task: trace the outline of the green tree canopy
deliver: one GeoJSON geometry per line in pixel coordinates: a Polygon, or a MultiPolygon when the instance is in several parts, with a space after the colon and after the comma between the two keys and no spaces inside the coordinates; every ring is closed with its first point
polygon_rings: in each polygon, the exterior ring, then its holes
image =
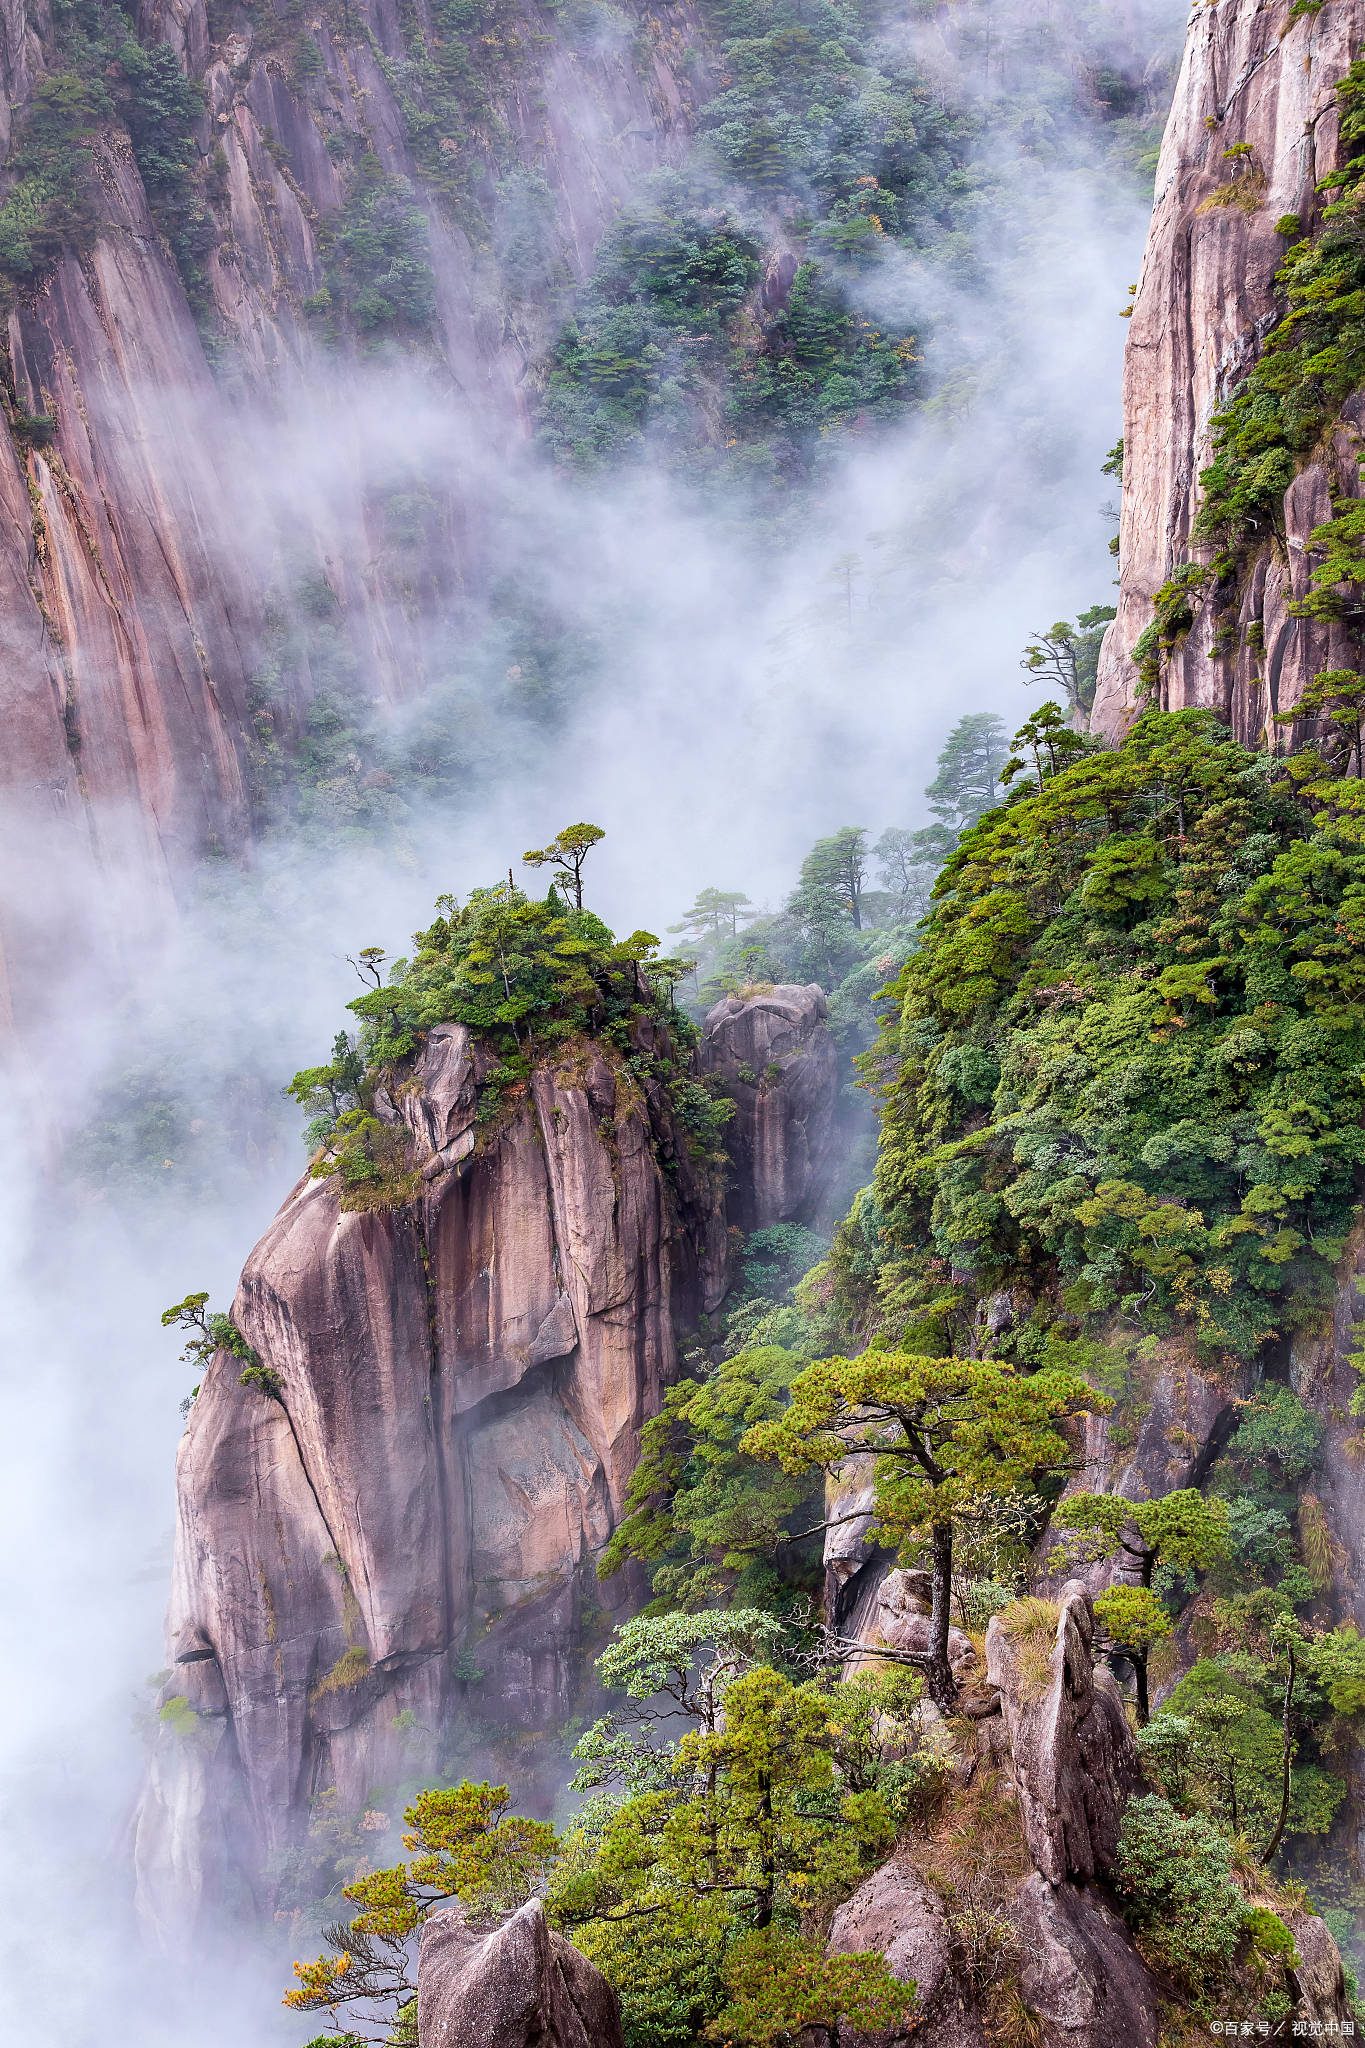
{"type": "Polygon", "coordinates": [[[747,895],[742,892],[706,888],[699,891],[693,903],[677,924],[668,927],[669,933],[683,933],[715,941],[726,935],[734,936],[742,923],[750,921],[756,914],[747,895]]]}
{"type": "Polygon", "coordinates": [[[820,1492],[809,1476],[793,1476],[739,1448],[747,1430],[782,1413],[803,1361],[775,1346],[759,1346],[722,1362],[705,1381],[683,1380],[666,1392],[660,1414],[643,1425],[640,1456],[626,1495],[625,1512],[598,1566],[599,1577],[610,1577],[631,1557],[651,1568],[655,1603],[697,1609],[725,1595],[744,1606],[782,1604],[782,1549],[791,1535],[821,1524],[820,1492]]]}
{"type": "Polygon", "coordinates": [[[867,831],[862,828],[844,827],[830,837],[818,840],[802,863],[800,882],[803,890],[825,889],[831,892],[847,913],[856,931],[862,929],[861,902],[867,862],[867,831]]]}
{"type": "Polygon", "coordinates": [[[457,1897],[473,1921],[489,1921],[539,1892],[553,1921],[609,1976],[623,1999],[628,2037],[662,2048],[684,2048],[702,2038],[743,2048],[772,2048],[792,2026],[832,2029],[841,2013],[888,2025],[908,2017],[915,1989],[890,1977],[884,1957],[871,1953],[824,1962],[818,1946],[791,1931],[802,1912],[827,1913],[893,1845],[894,1827],[885,1791],[909,1742],[914,1692],[901,1681],[865,1677],[842,1689],[837,1719],[825,1685],[794,1682],[759,1659],[776,1627],[768,1616],[732,1612],[638,1620],[623,1627],[598,1666],[604,1683],[627,1692],[638,1730],[611,1754],[601,1724],[578,1744],[585,1785],[622,1787],[591,1798],[564,1833],[512,1813],[506,1787],[471,1783],[422,1794],[406,1812],[408,1860],[354,1880],[344,1894],[360,1911],[326,1932],[326,1949],[315,1961],[298,1963],[287,2005],[327,2013],[335,2029],[363,2027],[362,2039],[408,2041],[414,2012],[411,1939],[436,1904],[457,1897]]]}
{"type": "Polygon", "coordinates": [[[1139,1726],[1146,1726],[1150,1719],[1148,1661],[1152,1646],[1170,1635],[1174,1625],[1163,1604],[1148,1587],[1116,1584],[1098,1596],[1094,1603],[1095,1614],[1114,1645],[1132,1660],[1137,1680],[1137,1709],[1139,1726]]]}
{"type": "Polygon", "coordinates": [[[986,1500],[1032,1490],[1073,1463],[1073,1451],[1058,1424],[1072,1417],[1106,1411],[1113,1403],[1073,1373],[1058,1367],[1023,1376],[1000,1362],[918,1357],[872,1349],[856,1359],[830,1358],[808,1366],[794,1382],[786,1414],[750,1429],[740,1448],[776,1460],[790,1473],[839,1467],[854,1452],[874,1458],[877,1527],[907,1552],[927,1545],[933,1562],[932,1643],[924,1663],[935,1704],[950,1710],[957,1695],[948,1662],[954,1524],[986,1500]]]}
{"type": "Polygon", "coordinates": [[[1009,754],[1004,722],[994,713],[974,713],[965,715],[951,731],[938,758],[938,772],[926,791],[930,809],[944,827],[960,836],[999,801],[1000,775],[1009,754]]]}
{"type": "Polygon", "coordinates": [[[536,869],[548,865],[554,868],[556,881],[573,893],[575,909],[581,914],[583,907],[582,872],[588,855],[595,844],[605,837],[603,829],[589,823],[579,823],[562,828],[546,848],[529,850],[522,855],[523,864],[536,869]]]}
{"type": "MultiPolygon", "coordinates": [[[[936,887],[932,912],[893,989],[898,1001],[863,1069],[885,1102],[875,1193],[885,1222],[867,1319],[884,1303],[890,1337],[952,1277],[968,1318],[971,1302],[1023,1275],[1048,1314],[1098,1321],[1119,1312],[1151,1334],[1186,1326],[1202,1350],[1251,1358],[1267,1339],[1317,1315],[1330,1294],[1365,1152],[1358,1095],[1365,1045],[1365,783],[1322,779],[1322,762],[1300,755],[1286,765],[1238,746],[1207,712],[1146,713],[1117,748],[1081,754],[966,833],[936,887]],[[959,1086],[964,1071],[990,1078],[984,1092],[959,1086]]],[[[1042,1342],[1043,1311],[1007,1334],[1007,1350],[1042,1342]]]]}
{"type": "Polygon", "coordinates": [[[367,989],[348,1006],[361,1023],[358,1039],[339,1034],[330,1064],[302,1070],[286,1089],[309,1111],[308,1139],[322,1149],[313,1172],[340,1176],[344,1202],[356,1207],[410,1200],[416,1189],[406,1128],[376,1095],[386,1075],[392,1085],[434,1024],[464,1023],[498,1058],[481,1076],[480,1120],[493,1116],[505,1090],[524,1084],[536,1059],[579,1036],[591,1036],[623,1062],[635,1059],[637,1078],[650,1076],[663,1083],[697,1160],[720,1164],[720,1133],[731,1109],[718,1090],[690,1070],[696,1029],[673,1005],[672,991],[686,963],[659,955],[655,936],[639,930],[620,942],[594,914],[565,906],[552,888],[546,901],[529,898],[509,882],[473,891],[463,907],[449,894],[438,899],[436,921],[413,937],[413,956],[386,963],[384,948],[366,947],[355,960],[367,989]],[[640,1028],[647,1023],[650,1052],[641,1049],[640,1028]]]}
{"type": "Polygon", "coordinates": [[[1195,1488],[1184,1488],[1154,1499],[1133,1502],[1120,1495],[1080,1493],[1062,1501],[1053,1517],[1058,1526],[1077,1533],[1079,1545],[1093,1556],[1112,1556],[1120,1552],[1138,1574],[1141,1586],[1150,1588],[1158,1562],[1182,1573],[1204,1570],[1227,1557],[1229,1510],[1222,1499],[1206,1498],[1195,1488]]]}

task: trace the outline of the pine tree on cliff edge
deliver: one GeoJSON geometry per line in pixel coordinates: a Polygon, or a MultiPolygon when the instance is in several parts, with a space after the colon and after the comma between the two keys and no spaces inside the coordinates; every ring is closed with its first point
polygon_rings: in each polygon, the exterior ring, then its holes
{"type": "Polygon", "coordinates": [[[852,1454],[875,1457],[876,1521],[882,1535],[911,1556],[928,1547],[932,1568],[931,1645],[922,1660],[931,1697],[942,1712],[952,1712],[957,1696],[948,1656],[955,1523],[987,1500],[1030,1490],[1074,1463],[1072,1449],[1057,1425],[1068,1418],[1107,1411],[1114,1404],[1072,1373],[1056,1368],[1022,1376],[1003,1362],[925,1358],[871,1350],[858,1359],[831,1358],[814,1363],[793,1382],[790,1405],[782,1418],[752,1428],[740,1445],[749,1454],[776,1459],[789,1472],[836,1468],[852,1454]]]}

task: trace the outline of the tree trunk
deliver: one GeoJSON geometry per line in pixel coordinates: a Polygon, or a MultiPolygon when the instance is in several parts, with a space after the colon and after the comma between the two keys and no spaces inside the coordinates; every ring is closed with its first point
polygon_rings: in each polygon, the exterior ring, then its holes
{"type": "Polygon", "coordinates": [[[956,1710],[957,1690],[948,1659],[953,1540],[951,1522],[936,1522],[932,1525],[932,1595],[930,1655],[927,1671],[927,1682],[931,1699],[940,1712],[951,1713],[956,1710]]]}
{"type": "Polygon", "coordinates": [[[770,1774],[762,1773],[760,1777],[761,1797],[761,1811],[764,1829],[761,1860],[762,1887],[758,1894],[757,1927],[764,1930],[771,1924],[775,1900],[775,1865],[772,1788],[770,1774]]]}
{"type": "Polygon", "coordinates": [[[1287,1645],[1288,1669],[1283,1696],[1282,1715],[1282,1778],[1280,1808],[1274,1831],[1261,1860],[1264,1868],[1269,1865],[1278,1848],[1286,1826],[1291,1786],[1291,1724],[1292,1698],[1296,1672],[1296,1662],[1293,1647],[1287,1645]]]}

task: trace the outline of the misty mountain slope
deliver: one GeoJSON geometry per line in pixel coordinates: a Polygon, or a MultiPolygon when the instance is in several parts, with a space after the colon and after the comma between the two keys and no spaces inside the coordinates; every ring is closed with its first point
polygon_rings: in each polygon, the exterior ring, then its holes
{"type": "MultiPolygon", "coordinates": [[[[26,1672],[3,1700],[6,1914],[21,1930],[42,1884],[70,1899],[83,1939],[55,1948],[38,2035],[76,2048],[110,2025],[145,2044],[298,2038],[270,1966],[240,1942],[251,1901],[223,1869],[262,1874],[289,1942],[397,1837],[393,1767],[426,1772],[433,1707],[481,1690],[444,1603],[391,1538],[407,1460],[427,1478],[425,1425],[405,1408],[399,1457],[377,1405],[390,1253],[417,1298],[410,1235],[312,1185],[290,1199],[378,1260],[319,1344],[339,1400],[299,1427],[237,1352],[218,1360],[192,1433],[208,1467],[175,1596],[190,1629],[182,1683],[155,1681],[182,1372],[157,1312],[191,1282],[222,1302],[299,1164],[284,1157],[279,1084],[331,1037],[356,936],[400,946],[434,893],[582,814],[608,824],[600,899],[618,925],[665,927],[709,883],[785,895],[810,842],[862,816],[913,833],[942,732],[968,706],[1017,715],[1024,639],[1107,594],[1097,464],[1113,436],[1119,300],[1145,221],[1133,164],[1169,83],[1170,7],[836,15],[785,11],[708,18],[697,63],[693,17],[655,12],[663,45],[615,9],[443,10],[428,37],[412,11],[145,13],[137,50],[105,9],[58,10],[43,53],[15,10],[6,18],[20,102],[46,70],[63,83],[13,135],[0,208],[0,268],[13,288],[11,425],[13,775],[2,849],[6,966],[23,1035],[5,1115],[11,1354],[4,1380],[7,1638],[26,1672]],[[150,1904],[202,1914],[196,1946],[157,1961],[127,1931],[125,1826],[139,1730],[157,1745],[142,1845],[150,1904]],[[358,1437],[384,1469],[379,1535],[339,1492],[358,1437]],[[228,1613],[232,1698],[195,1626],[228,1613]],[[724,98],[724,164],[700,114],[724,98]],[[254,1808],[227,1714],[248,1730],[254,1808]],[[367,1611],[326,1552],[368,1576],[367,1611]]],[[[475,1502],[499,1573],[521,1541],[595,1628],[589,1552],[606,1527],[607,1458],[553,1359],[477,1406],[511,1482],[475,1502]],[[511,1456],[529,1413],[546,1456],[528,1473],[511,1456]]],[[[882,960],[905,957],[812,905],[763,920],[764,960],[734,978],[825,983],[842,1046],[865,1035],[882,960]]],[[[786,1285],[814,1248],[785,1224],[745,1261],[747,1321],[711,1343],[808,1341],[786,1285]]],[[[759,1125],[775,1094],[757,1029],[734,1066],[745,1115],[759,1125]]],[[[536,1730],[509,1745],[542,1794],[577,1730],[536,1730]]],[[[792,1587],[768,1559],[743,1577],[804,1599],[819,1580],[808,1539],[792,1587]]],[[[700,1560],[669,1561],[696,1584],[713,1570],[706,1497],[694,1503],[700,1560]]],[[[497,1374],[522,1371],[520,1325],[488,1342],[497,1374]]],[[[436,1341],[411,1309],[408,1395],[436,1341]]],[[[553,1695],[566,1665],[552,1617],[542,1678],[553,1695]]],[[[791,1119],[797,1138],[822,1126],[804,1098],[791,1119]]],[[[722,1384],[747,1399],[747,1363],[722,1384]]]]}
{"type": "MultiPolygon", "coordinates": [[[[511,562],[508,544],[544,492],[533,467],[515,493],[506,463],[531,437],[572,469],[639,445],[652,461],[671,437],[685,473],[773,518],[784,491],[849,437],[874,438],[932,395],[921,340],[946,280],[971,292],[999,178],[979,161],[993,124],[977,97],[975,27],[947,20],[910,35],[893,15],[821,4],[633,16],[591,7],[558,15],[501,5],[412,12],[145,10],[133,35],[116,7],[85,0],[41,23],[15,17],[7,62],[12,117],[0,235],[8,324],[5,601],[9,808],[77,854],[91,843],[157,889],[207,852],[237,855],[278,811],[382,822],[395,790],[431,782],[425,739],[394,760],[366,742],[367,714],[456,684],[441,748],[465,777],[553,729],[600,619],[559,616],[532,533],[511,562]],[[628,211],[595,271],[604,228],[628,211]]],[[[1162,105],[1162,79],[1143,80],[1156,30],[1141,23],[1124,40],[1099,17],[1075,30],[1003,38],[983,59],[987,93],[1020,101],[1018,145],[1044,165],[1066,161],[1071,127],[1113,128],[1118,187],[1162,105]]],[[[11,948],[29,957],[22,905],[10,908],[11,948]]]]}
{"type": "MultiPolygon", "coordinates": [[[[796,1294],[777,1343],[723,1348],[652,1420],[609,1562],[633,1557],[655,1596],[598,1665],[621,1704],[574,1746],[589,1803],[537,1846],[550,1912],[617,1991],[631,2048],[709,2041],[908,2039],[919,2026],[957,2048],[1183,2043],[1224,2027],[1355,2033],[1364,1887],[1361,1882],[1361,1297],[1365,691],[1353,622],[1361,535],[1352,490],[1324,500],[1331,455],[1355,454],[1362,75],[1346,10],[1310,46],[1325,8],[1254,17],[1233,4],[1194,17],[1144,275],[1168,294],[1128,343],[1122,611],[1103,650],[1092,733],[1047,706],[1022,725],[1000,801],[956,836],[862,1067],[882,1107],[877,1172],[796,1294]],[[824,1477],[828,1575],[821,1612],[770,1588],[753,1616],[725,1604],[812,1521],[808,1483],[824,1477]],[[1279,698],[1230,666],[1201,695],[1191,650],[1211,622],[1231,665],[1235,606],[1252,592],[1279,698]],[[694,1723],[674,1744],[631,1707],[670,1685],[694,1723]],[[1299,211],[1268,223],[1280,132],[1299,211]],[[1198,514],[1191,484],[1210,434],[1211,362],[1223,376],[1198,514]],[[1208,140],[1243,95],[1250,111],[1220,142],[1214,183],[1208,140]],[[1160,589],[1143,588],[1141,545],[1163,549],[1160,589]],[[1114,695],[1126,641],[1144,689],[1114,695]],[[1317,529],[1306,537],[1290,515],[1316,492],[1317,529]]],[[[424,1847],[458,1811],[487,1866],[444,1868],[438,1882],[472,1914],[518,1897],[513,1851],[464,1787],[408,1809],[424,1847]]],[[[301,2007],[349,2012],[343,1925],[291,1997],[301,2007]]],[[[354,1882],[360,1935],[396,1890],[415,1930],[434,1902],[398,1869],[354,1882]]],[[[405,1977],[383,2018],[400,2041],[417,1987],[405,1977]]]]}
{"type": "MultiPolygon", "coordinates": [[[[689,97],[674,69],[696,21],[681,8],[644,20],[642,49],[571,47],[530,15],[493,8],[454,85],[427,110],[396,16],[347,10],[334,36],[321,18],[206,14],[202,5],[140,17],[138,42],[114,6],[59,6],[49,27],[16,19],[5,76],[13,123],[0,252],[8,309],[6,521],[7,775],[14,800],[67,813],[78,840],[87,806],[104,836],[122,828],[134,862],[174,876],[207,847],[240,848],[251,829],[245,773],[249,686],[262,658],[264,564],[242,555],[243,523],[261,515],[229,446],[251,396],[288,409],[296,381],[321,375],[328,329],[305,309],[325,294],[341,228],[352,333],[373,344],[395,330],[422,334],[446,384],[494,443],[522,432],[528,349],[509,324],[486,245],[497,163],[519,163],[551,216],[558,262],[581,264],[633,176],[669,155],[689,97]],[[404,180],[437,168],[450,206],[423,210],[404,180]]],[[[368,614],[348,531],[382,517],[382,503],[332,505],[341,531],[290,532],[289,545],[358,601],[357,646],[373,696],[401,692],[406,684],[381,618],[368,614]]],[[[446,597],[472,569],[449,503],[441,517],[446,597]]],[[[473,29],[454,8],[446,42],[473,29]]]]}

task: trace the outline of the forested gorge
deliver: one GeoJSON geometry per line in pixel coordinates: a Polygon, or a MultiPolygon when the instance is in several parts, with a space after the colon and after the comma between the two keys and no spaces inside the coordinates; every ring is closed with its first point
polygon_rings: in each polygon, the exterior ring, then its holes
{"type": "MultiPolygon", "coordinates": [[[[184,1962],[112,1995],[113,2025],[152,2048],[211,2029],[310,2048],[1110,2048],[1191,2048],[1214,2032],[1353,2034],[1365,1957],[1365,684],[1360,663],[1361,221],[1365,30],[1354,0],[1213,0],[1181,31],[1161,10],[815,0],[192,1],[172,9],[61,0],[0,34],[8,92],[0,212],[1,571],[18,822],[0,926],[33,1179],[30,1333],[95,1294],[77,1362],[124,1357],[121,1264],[145,1274],[179,1354],[174,1547],[138,1569],[171,1589],[163,1666],[137,1693],[142,1795],[117,1821],[145,1953],[184,1962]],[[1131,318],[1121,440],[1064,339],[1156,187],[1131,318]]],[[[71,1400],[114,1444],[70,1459],[133,1492],[134,1381],[71,1400]]],[[[72,1826],[66,1751],[32,1796],[46,1836],[72,1826]]],[[[50,1546],[64,1585],[96,1571],[102,1535],[50,1546]]]]}

